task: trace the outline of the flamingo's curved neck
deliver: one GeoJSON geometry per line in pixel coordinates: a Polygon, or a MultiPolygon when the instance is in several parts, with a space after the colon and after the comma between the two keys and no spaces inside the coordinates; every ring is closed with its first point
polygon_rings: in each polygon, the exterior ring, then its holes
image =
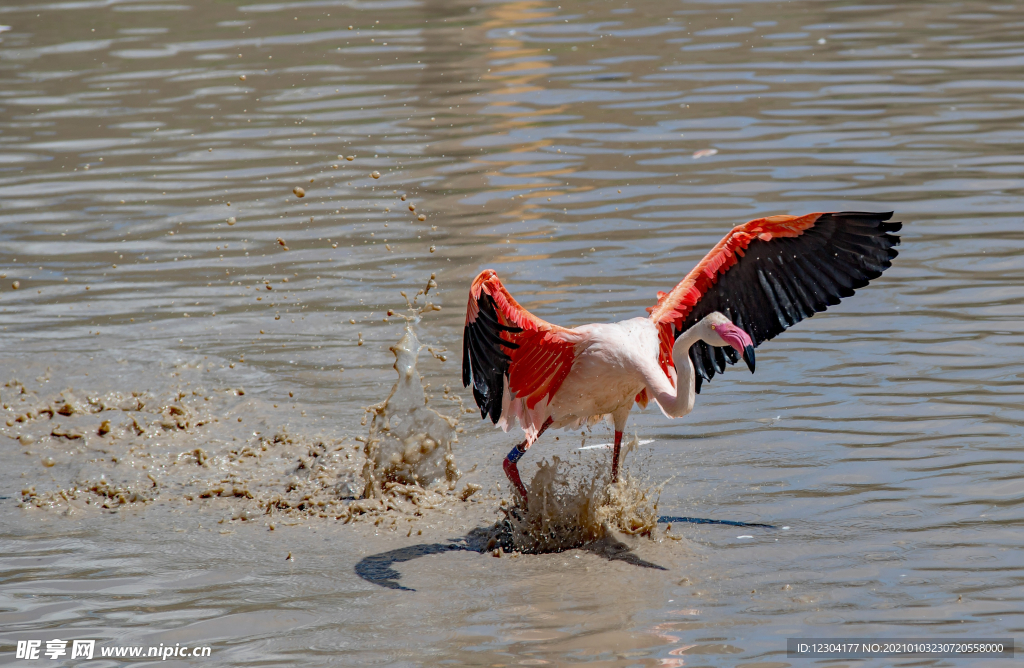
{"type": "Polygon", "coordinates": [[[702,338],[704,331],[704,324],[702,320],[680,335],[675,342],[672,349],[675,375],[675,383],[661,371],[660,367],[653,373],[645,374],[649,391],[667,417],[673,418],[685,416],[693,410],[696,395],[695,386],[695,371],[688,353],[693,344],[702,338]]]}

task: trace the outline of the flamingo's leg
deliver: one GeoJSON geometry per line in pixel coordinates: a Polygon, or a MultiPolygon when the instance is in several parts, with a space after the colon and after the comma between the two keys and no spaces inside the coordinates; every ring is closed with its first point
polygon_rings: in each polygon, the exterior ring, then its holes
{"type": "Polygon", "coordinates": [[[626,406],[619,409],[612,414],[612,419],[614,426],[614,442],[612,462],[612,484],[617,483],[619,478],[618,474],[621,448],[621,443],[625,426],[628,418],[630,407],[626,406]]]}
{"type": "MultiPolygon", "coordinates": [[[[524,455],[529,446],[529,441],[525,440],[510,451],[503,463],[503,469],[508,479],[513,485],[522,498],[525,507],[528,502],[528,495],[526,489],[521,480],[517,465],[518,460],[524,455]]],[[[541,427],[537,435],[538,439],[552,423],[552,419],[550,416],[541,427]]]]}
{"type": "Polygon", "coordinates": [[[527,491],[521,480],[517,465],[517,461],[526,452],[517,445],[512,450],[503,462],[503,469],[505,474],[521,497],[525,505],[528,499],[527,491]]]}
{"type": "Polygon", "coordinates": [[[612,467],[612,483],[618,483],[618,472],[620,455],[621,443],[623,435],[623,431],[615,431],[614,436],[613,456],[612,467]]]}

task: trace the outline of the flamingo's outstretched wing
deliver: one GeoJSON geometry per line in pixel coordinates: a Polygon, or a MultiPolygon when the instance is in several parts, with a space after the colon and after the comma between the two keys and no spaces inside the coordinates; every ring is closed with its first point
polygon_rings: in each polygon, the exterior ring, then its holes
{"type": "MultiPolygon", "coordinates": [[[[661,340],[659,362],[664,369],[673,364],[671,350],[676,337],[713,311],[720,311],[750,335],[755,346],[778,335],[790,326],[840,301],[882,274],[896,256],[899,237],[891,233],[901,230],[901,222],[887,222],[893,213],[837,212],[790,216],[783,215],[753,220],[730,231],[670,293],[659,292],[657,305],[648,309],[659,330],[661,340]]],[[[740,359],[732,348],[716,348],[699,341],[689,351],[696,371],[696,388],[699,393],[702,382],[725,370],[725,362],[734,363],[740,359]]]]}
{"type": "Polygon", "coordinates": [[[506,290],[493,270],[485,270],[476,277],[470,291],[464,332],[462,374],[464,387],[473,384],[473,395],[483,417],[489,417],[496,424],[502,416],[503,404],[514,398],[523,400],[528,409],[533,409],[537,403],[554,395],[568,374],[575,358],[574,347],[581,337],[575,331],[545,322],[528,312],[506,290]],[[513,396],[503,398],[506,384],[513,396]]]}

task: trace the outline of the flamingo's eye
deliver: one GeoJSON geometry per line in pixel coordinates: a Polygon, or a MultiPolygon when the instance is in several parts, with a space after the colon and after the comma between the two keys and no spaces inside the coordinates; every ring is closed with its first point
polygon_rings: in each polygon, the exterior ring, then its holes
{"type": "Polygon", "coordinates": [[[711,327],[712,330],[715,330],[716,329],[716,325],[712,324],[711,327]]]}

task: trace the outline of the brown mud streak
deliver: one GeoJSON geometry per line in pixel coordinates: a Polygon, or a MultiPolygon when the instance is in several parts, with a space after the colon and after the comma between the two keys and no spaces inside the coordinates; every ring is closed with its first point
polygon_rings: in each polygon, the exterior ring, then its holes
{"type": "MultiPolygon", "coordinates": [[[[113,512],[160,503],[231,512],[221,522],[262,520],[273,528],[275,519],[286,524],[319,517],[347,522],[368,520],[396,531],[398,519],[415,520],[430,510],[467,502],[481,486],[469,484],[456,494],[455,485],[460,476],[452,450],[458,430],[458,414],[466,410],[458,396],[445,387],[445,399],[457,407],[457,415],[445,415],[427,406],[429,399],[416,368],[416,359],[422,348],[411,327],[422,315],[441,308],[418,299],[437,287],[433,276],[408,305],[404,336],[393,349],[399,378],[387,400],[366,410],[373,416],[367,437],[335,438],[291,434],[286,428],[252,433],[250,420],[264,408],[239,388],[173,390],[157,396],[154,392],[111,392],[93,395],[66,390],[44,399],[15,379],[0,388],[0,402],[7,413],[6,428],[0,428],[27,455],[20,508],[62,510],[67,516],[82,512],[113,512]]],[[[431,354],[443,360],[445,351],[427,347],[431,354]]]]}

